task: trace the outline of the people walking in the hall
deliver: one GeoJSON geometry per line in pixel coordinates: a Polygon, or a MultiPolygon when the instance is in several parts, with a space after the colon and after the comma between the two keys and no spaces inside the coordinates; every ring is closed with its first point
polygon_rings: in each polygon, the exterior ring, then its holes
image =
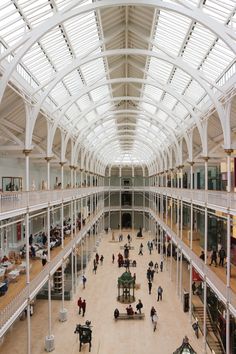
{"type": "Polygon", "coordinates": [[[150,281],[148,282],[149,294],[151,294],[152,284],[152,282],[150,281]]]}
{"type": "Polygon", "coordinates": [[[101,255],[100,259],[100,263],[102,266],[104,258],[104,257],[105,256],[101,255]]]}
{"type": "Polygon", "coordinates": [[[162,301],[163,288],[160,286],[159,285],[157,292],[158,298],[157,296],[157,301],[162,301]]]}
{"type": "Polygon", "coordinates": [[[81,314],[81,312],[82,306],[81,308],[82,304],[82,300],[80,296],[77,302],[77,304],[79,311],[78,313],[81,314]]]}
{"type": "Polygon", "coordinates": [[[217,253],[215,249],[212,249],[211,254],[211,261],[210,265],[211,267],[212,263],[215,263],[215,267],[217,267],[217,253]]]}
{"type": "Polygon", "coordinates": [[[83,287],[85,290],[85,285],[87,280],[85,276],[83,274],[82,279],[83,287]]]}
{"type": "Polygon", "coordinates": [[[156,272],[157,273],[158,273],[159,267],[158,263],[156,262],[154,266],[154,268],[156,272]]]}
{"type": "Polygon", "coordinates": [[[152,273],[150,268],[148,268],[147,271],[147,277],[148,281],[151,281],[152,277],[152,273]]]}
{"type": "Polygon", "coordinates": [[[45,251],[43,251],[41,261],[42,259],[42,266],[45,266],[47,262],[47,255],[45,251]]]}
{"type": "Polygon", "coordinates": [[[143,244],[141,243],[139,248],[139,252],[138,255],[143,255],[143,244]]]}
{"type": "Polygon", "coordinates": [[[93,271],[95,275],[97,270],[97,265],[95,260],[93,271]]]}
{"type": "Polygon", "coordinates": [[[112,255],[112,263],[114,263],[115,259],[115,255],[113,253],[112,255]]]}
{"type": "Polygon", "coordinates": [[[163,272],[163,260],[161,260],[160,265],[160,271],[163,272]]]}
{"type": "Polygon", "coordinates": [[[204,262],[205,260],[205,254],[203,250],[202,249],[201,254],[199,258],[203,260],[204,262]]]}
{"type": "Polygon", "coordinates": [[[141,310],[143,307],[143,305],[140,299],[139,298],[138,303],[136,306],[137,311],[141,314],[141,310]]]}
{"type": "Polygon", "coordinates": [[[155,332],[157,328],[157,323],[158,317],[156,312],[155,312],[152,318],[153,327],[153,331],[155,332]]]}
{"type": "Polygon", "coordinates": [[[153,317],[156,312],[156,311],[154,307],[153,305],[150,311],[150,316],[152,321],[153,321],[153,317]]]}
{"type": "Polygon", "coordinates": [[[95,256],[97,264],[99,263],[99,254],[97,252],[95,256]]]}
{"type": "Polygon", "coordinates": [[[219,263],[219,267],[220,266],[224,267],[224,262],[226,257],[226,253],[223,247],[222,246],[218,254],[220,259],[219,263]]]}
{"type": "Polygon", "coordinates": [[[82,313],[83,318],[86,311],[86,301],[85,298],[82,302],[81,306],[82,312],[82,313]]]}

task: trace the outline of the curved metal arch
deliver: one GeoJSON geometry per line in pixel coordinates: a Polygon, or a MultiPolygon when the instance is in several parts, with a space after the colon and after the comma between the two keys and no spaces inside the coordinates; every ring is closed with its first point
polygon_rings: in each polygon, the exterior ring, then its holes
{"type": "MultiPolygon", "coordinates": [[[[82,149],[83,144],[83,140],[81,140],[81,136],[78,136],[75,143],[75,150],[77,150],[79,145],[81,146],[82,149]]],[[[152,122],[155,122],[152,115],[149,113],[145,111],[139,112],[138,110],[138,113],[142,115],[143,117],[147,116],[147,117],[149,116],[152,122]]],[[[121,113],[125,113],[123,114],[130,113],[137,114],[137,112],[136,110],[119,110],[114,112],[121,113]]],[[[175,143],[177,148],[177,150],[173,149],[173,151],[177,154],[178,150],[178,143],[174,136],[175,143]]],[[[162,142],[162,145],[165,146],[165,143],[162,142]]],[[[177,156],[176,154],[176,159],[177,161],[177,156]]],[[[161,151],[160,149],[159,152],[161,151]]],[[[149,121],[148,119],[147,121],[149,121]]],[[[78,152],[79,154],[79,151],[78,152]]]]}
{"type": "MultiPolygon", "coordinates": [[[[108,138],[96,146],[96,149],[100,149],[99,150],[100,153],[105,147],[108,148],[107,146],[108,142],[110,143],[119,139],[115,132],[111,137],[108,138]]],[[[141,139],[138,138],[140,137],[136,137],[136,141],[138,141],[145,146],[147,145],[153,153],[154,157],[157,154],[155,150],[152,145],[151,145],[145,141],[145,142],[141,139]]],[[[133,135],[126,135],[126,139],[128,140],[129,138],[132,139],[133,139],[133,135]]],[[[112,154],[112,151],[111,152],[112,154]]]]}
{"type": "MultiPolygon", "coordinates": [[[[205,91],[214,104],[220,117],[222,115],[220,103],[215,99],[214,93],[204,81],[208,82],[201,72],[201,76],[199,71],[193,68],[186,63],[182,59],[178,57],[176,58],[170,57],[164,53],[157,53],[149,50],[137,49],[118,49],[101,52],[83,59],[77,58],[69,65],[65,68],[61,70],[48,87],[45,91],[39,102],[35,106],[33,115],[32,120],[34,124],[40,111],[41,106],[46,98],[54,87],[67,75],[78,68],[79,66],[103,57],[119,55],[137,55],[154,57],[155,59],[159,59],[169,63],[177,67],[185,72],[201,86],[205,91]]],[[[87,90],[81,91],[85,94],[87,93],[87,90]]]]}
{"type": "MultiPolygon", "coordinates": [[[[164,112],[174,120],[178,119],[184,124],[182,125],[186,124],[184,120],[179,117],[175,116],[173,112],[166,107],[165,105],[160,102],[156,102],[148,99],[143,98],[145,97],[129,96],[116,96],[112,98],[107,98],[103,101],[104,100],[100,100],[96,102],[83,111],[82,114],[77,117],[73,122],[72,130],[74,128],[76,124],[78,124],[80,119],[82,119],[88,114],[95,109],[100,106],[106,104],[110,102],[121,101],[126,101],[128,100],[142,102],[152,105],[164,112]]],[[[171,128],[170,125],[169,128],[171,128]]]]}
{"type": "MultiPolygon", "coordinates": [[[[127,135],[123,133],[128,131],[124,130],[119,130],[117,133],[117,131],[115,132],[117,136],[117,137],[121,139],[126,137],[127,135]]],[[[145,136],[145,140],[146,139],[151,142],[154,146],[154,147],[158,148],[159,146],[160,145],[156,145],[156,143],[152,141],[152,139],[145,136]]],[[[111,131],[109,130],[113,130],[113,127],[111,127],[106,130],[105,134],[107,134],[111,131]]],[[[100,140],[99,136],[105,133],[102,131],[95,136],[99,138],[97,139],[100,140]]],[[[159,136],[153,133],[152,133],[155,139],[159,138],[157,137],[159,136]]],[[[139,135],[135,135],[135,130],[133,136],[135,141],[135,138],[139,135]]],[[[144,130],[146,134],[146,132],[145,128],[141,128],[140,126],[140,129],[144,130]]],[[[127,124],[123,124],[121,125],[127,126],[127,124]]],[[[131,131],[129,131],[129,133],[133,132],[131,131]]],[[[121,126],[120,124],[119,126],[121,126]]]]}
{"type": "MultiPolygon", "coordinates": [[[[25,35],[14,47],[3,54],[0,59],[1,60],[10,54],[18,48],[21,47],[10,64],[9,65],[2,78],[2,86],[4,91],[10,76],[17,65],[28,50],[30,48],[42,37],[52,29],[58,25],[76,16],[102,8],[111,7],[111,1],[99,1],[90,5],[86,5],[75,9],[71,9],[63,13],[59,13],[48,19],[40,26],[31,31],[29,35],[25,35]]],[[[219,38],[236,54],[236,45],[235,43],[236,35],[234,31],[218,22],[204,13],[201,9],[190,7],[189,5],[183,6],[169,3],[165,3],[161,0],[112,0],[112,6],[120,6],[139,5],[156,8],[173,12],[180,14],[200,23],[211,31],[219,38]]],[[[0,91],[0,103],[3,95],[2,90],[0,91]]]]}
{"type": "MultiPolygon", "coordinates": [[[[106,85],[118,83],[138,83],[152,86],[156,88],[158,88],[166,92],[179,101],[183,106],[189,113],[193,118],[197,126],[202,144],[203,144],[202,127],[199,118],[192,108],[190,108],[188,104],[185,103],[184,96],[179,95],[178,93],[171,89],[170,85],[163,85],[159,84],[156,82],[148,81],[144,79],[128,78],[122,78],[118,79],[114,79],[108,80],[106,82],[100,83],[93,85],[88,89],[86,89],[86,93],[87,93],[99,87],[106,85]]],[[[72,100],[70,100],[70,103],[68,107],[67,105],[67,109],[64,109],[61,114],[57,117],[56,118],[53,124],[52,135],[52,140],[53,140],[55,132],[58,126],[58,124],[61,118],[62,118],[66,111],[71,105],[85,94],[83,91],[82,95],[80,92],[77,96],[72,96],[72,100]]]]}
{"type": "MultiPolygon", "coordinates": [[[[156,117],[154,116],[150,113],[145,110],[141,111],[143,112],[132,110],[121,110],[127,113],[132,112],[136,112],[137,115],[137,112],[140,114],[144,115],[148,117],[153,121],[153,117],[156,117]]],[[[161,126],[165,126],[164,127],[171,135],[174,141],[175,146],[176,145],[178,151],[178,143],[177,139],[172,130],[169,130],[169,128],[166,129],[166,127],[164,123],[162,122],[158,122],[161,126]]],[[[80,135],[79,134],[76,140],[76,142],[83,137],[80,135]]],[[[166,135],[165,133],[166,137],[169,137],[166,135]]],[[[163,142],[162,144],[164,144],[163,142]]]]}

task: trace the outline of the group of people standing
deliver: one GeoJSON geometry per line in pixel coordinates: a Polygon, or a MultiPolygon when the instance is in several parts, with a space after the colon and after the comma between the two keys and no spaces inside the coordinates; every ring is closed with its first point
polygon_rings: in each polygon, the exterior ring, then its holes
{"type": "Polygon", "coordinates": [[[102,254],[99,258],[99,254],[97,252],[93,261],[93,271],[96,275],[97,268],[99,263],[99,259],[100,261],[101,266],[103,263],[104,257],[102,254]]]}

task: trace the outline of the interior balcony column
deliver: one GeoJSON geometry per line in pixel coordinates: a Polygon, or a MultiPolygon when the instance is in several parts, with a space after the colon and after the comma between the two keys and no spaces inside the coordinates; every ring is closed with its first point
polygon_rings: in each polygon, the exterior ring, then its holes
{"type": "Polygon", "coordinates": [[[74,166],[74,188],[75,188],[79,187],[77,185],[77,170],[78,166],[74,166]]]}
{"type": "Polygon", "coordinates": [[[203,354],[206,354],[207,352],[207,287],[206,276],[204,276],[204,299],[203,303],[204,307],[204,311],[203,328],[203,350],[204,350],[203,354]]]}
{"type": "Polygon", "coordinates": [[[190,258],[189,269],[189,318],[191,324],[192,321],[192,282],[193,284],[192,277],[192,261],[190,258]]]}
{"type": "Polygon", "coordinates": [[[51,178],[50,173],[50,161],[52,160],[53,156],[47,156],[49,157],[45,157],[45,159],[47,163],[47,189],[49,190],[51,189],[50,178],[51,178]]]}
{"type": "Polygon", "coordinates": [[[194,170],[194,166],[193,168],[194,164],[194,161],[191,161],[189,162],[190,166],[190,189],[193,190],[193,182],[194,170]]]}
{"type": "Polygon", "coordinates": [[[84,170],[80,169],[80,188],[84,187],[83,186],[83,171],[84,170]]]}
{"type": "Polygon", "coordinates": [[[205,180],[205,184],[204,182],[205,186],[205,191],[208,191],[208,164],[209,158],[208,156],[204,156],[203,159],[205,162],[204,164],[205,168],[205,175],[204,173],[205,180]]]}
{"type": "Polygon", "coordinates": [[[166,172],[166,179],[165,183],[166,191],[166,204],[165,217],[166,223],[168,226],[168,198],[167,194],[168,182],[168,170],[164,171],[166,172]]]}
{"type": "Polygon", "coordinates": [[[176,262],[176,292],[178,296],[179,294],[179,247],[177,243],[176,248],[176,257],[177,255],[176,262]]]}
{"type": "Polygon", "coordinates": [[[60,162],[59,162],[61,169],[61,189],[64,189],[64,165],[66,164],[65,160],[64,162],[62,161],[60,162]]]}
{"type": "MultiPolygon", "coordinates": [[[[54,350],[54,337],[52,334],[52,322],[51,295],[51,280],[52,282],[51,274],[49,274],[48,285],[48,334],[45,339],[45,350],[48,351],[52,351],[48,349],[53,347],[54,350]]],[[[48,252],[47,257],[47,261],[50,265],[51,258],[50,245],[50,228],[51,224],[50,219],[50,205],[48,205],[47,210],[47,252],[48,252]]],[[[50,178],[50,173],[49,176],[50,178]]]]}
{"type": "MultiPolygon", "coordinates": [[[[176,225],[177,229],[177,235],[179,238],[180,234],[179,236],[180,226],[179,228],[180,224],[180,214],[179,209],[180,211],[179,204],[180,204],[179,201],[179,195],[178,193],[177,200],[177,223],[176,225]]],[[[179,165],[177,168],[177,189],[181,188],[180,187],[179,182],[179,165]]]]}
{"type": "Polygon", "coordinates": [[[69,166],[70,170],[70,188],[73,188],[74,176],[74,166],[72,165],[69,166]]]}
{"type": "MultiPolygon", "coordinates": [[[[180,203],[180,238],[183,239],[183,200],[181,196],[180,203]]],[[[180,179],[180,187],[182,191],[183,189],[183,167],[184,167],[182,164],[180,167],[179,165],[180,179]]],[[[182,251],[181,254],[182,256],[182,251]]]]}
{"type": "Polygon", "coordinates": [[[231,184],[232,186],[231,179],[231,154],[233,153],[233,149],[225,149],[225,153],[227,154],[226,160],[227,172],[227,192],[231,193],[231,184]]]}
{"type": "MultiPolygon", "coordinates": [[[[27,207],[27,211],[25,215],[25,232],[26,252],[26,285],[28,288],[28,299],[30,295],[30,264],[29,253],[30,249],[29,240],[30,235],[29,224],[29,212],[27,207]]],[[[27,354],[31,354],[31,348],[32,344],[31,339],[31,327],[30,308],[30,300],[28,300],[27,307],[27,354]]]]}
{"type": "MultiPolygon", "coordinates": [[[[72,248],[71,257],[71,277],[72,291],[72,295],[73,295],[75,291],[74,286],[74,261],[73,250],[72,248]]],[[[73,239],[74,235],[74,230],[73,226],[74,222],[73,205],[73,198],[70,203],[70,211],[71,227],[71,239],[73,239]]]]}
{"type": "Polygon", "coordinates": [[[134,187],[133,189],[134,181],[134,168],[132,165],[132,172],[131,179],[132,183],[131,181],[132,191],[132,231],[134,234],[134,187]]]}
{"type": "Polygon", "coordinates": [[[80,242],[80,250],[81,260],[80,258],[81,264],[80,263],[81,268],[81,275],[85,274],[84,273],[84,238],[82,238],[80,242]]]}
{"type": "Polygon", "coordinates": [[[172,273],[173,267],[173,242],[172,237],[171,235],[170,244],[170,278],[172,282],[173,278],[173,271],[172,273]]]}
{"type": "Polygon", "coordinates": [[[112,228],[111,227],[110,218],[111,220],[111,190],[110,192],[111,186],[111,177],[110,172],[109,170],[108,183],[109,187],[108,196],[108,210],[109,208],[108,213],[108,229],[112,228]]]}
{"type": "Polygon", "coordinates": [[[227,289],[226,296],[227,299],[226,304],[226,354],[230,354],[230,313],[229,308],[231,293],[231,243],[231,216],[228,212],[227,217],[227,248],[226,252],[227,256],[227,263],[226,282],[227,289]]]}
{"type": "Polygon", "coordinates": [[[61,265],[62,273],[62,297],[61,306],[59,314],[59,320],[62,322],[67,321],[67,309],[65,307],[65,262],[63,258],[62,267],[61,265]]]}
{"type": "Polygon", "coordinates": [[[29,161],[29,156],[32,151],[31,149],[25,149],[24,148],[23,153],[25,156],[25,191],[28,192],[30,191],[30,178],[29,161]]]}
{"type": "MultiPolygon", "coordinates": [[[[145,176],[143,171],[143,194],[142,192],[143,198],[143,208],[145,208],[145,176]]],[[[143,229],[145,226],[145,211],[142,212],[143,218],[143,229]]]]}
{"type": "Polygon", "coordinates": [[[180,248],[180,253],[179,268],[179,285],[178,294],[181,298],[182,300],[182,290],[183,274],[182,270],[183,262],[183,257],[182,248],[180,248]]]}

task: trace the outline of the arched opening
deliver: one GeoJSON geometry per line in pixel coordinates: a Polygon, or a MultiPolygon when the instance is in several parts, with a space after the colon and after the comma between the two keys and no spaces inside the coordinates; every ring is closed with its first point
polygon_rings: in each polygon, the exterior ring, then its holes
{"type": "Polygon", "coordinates": [[[132,226],[132,218],[131,213],[123,213],[122,216],[122,228],[131,228],[132,226]]]}

